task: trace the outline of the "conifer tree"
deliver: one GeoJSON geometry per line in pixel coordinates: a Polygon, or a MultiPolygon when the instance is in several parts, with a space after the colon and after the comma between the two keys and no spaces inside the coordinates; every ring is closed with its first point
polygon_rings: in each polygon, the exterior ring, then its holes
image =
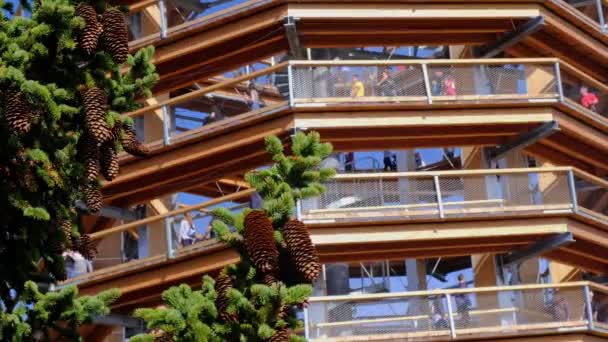
{"type": "Polygon", "coordinates": [[[14,313],[25,287],[25,282],[41,264],[54,280],[65,278],[62,253],[65,248],[76,248],[90,258],[93,246],[87,237],[79,233],[75,203],[82,199],[93,212],[101,207],[99,173],[113,179],[118,171],[116,153],[122,151],[122,143],[128,141],[128,150],[141,155],[147,151],[134,139],[131,120],[122,114],[140,107],[136,99],[150,96],[150,89],[158,78],[150,61],[154,52],[152,48],[141,49],[134,55],[127,55],[128,49],[124,34],[126,30],[117,10],[105,2],[96,0],[36,0],[31,11],[31,18],[11,16],[9,5],[0,0],[0,56],[0,209],[0,283],[1,315],[14,313]],[[108,10],[107,20],[99,21],[108,10]]]}
{"type": "Polygon", "coordinates": [[[95,317],[109,314],[108,306],[118,298],[119,294],[118,290],[108,290],[93,296],[78,296],[78,291],[75,286],[67,287],[55,292],[42,293],[34,282],[27,281],[20,295],[16,300],[20,303],[9,310],[0,310],[0,340],[8,342],[59,341],[83,341],[82,337],[78,335],[78,328],[84,324],[91,323],[95,317]]]}
{"type": "Polygon", "coordinates": [[[280,342],[304,340],[291,332],[303,325],[296,317],[296,309],[302,307],[312,292],[311,283],[318,274],[319,261],[305,226],[293,218],[297,200],[319,195],[325,190],[321,183],[332,177],[335,171],[319,167],[321,161],[331,153],[332,148],[330,144],[320,142],[319,134],[315,132],[307,134],[299,132],[291,139],[291,155],[285,155],[282,141],[275,137],[266,138],[266,149],[272,155],[273,164],[270,168],[247,173],[246,179],[258,192],[263,200],[262,210],[248,210],[235,214],[224,208],[215,209],[212,226],[219,240],[228,244],[239,252],[242,260],[237,264],[229,265],[214,279],[208,276],[203,277],[201,290],[194,290],[186,285],[171,288],[163,293],[165,308],[136,310],[135,315],[145,320],[151,332],[133,337],[130,342],[165,341],[185,342],[204,341],[280,342]],[[290,242],[283,237],[287,228],[290,242]]]}

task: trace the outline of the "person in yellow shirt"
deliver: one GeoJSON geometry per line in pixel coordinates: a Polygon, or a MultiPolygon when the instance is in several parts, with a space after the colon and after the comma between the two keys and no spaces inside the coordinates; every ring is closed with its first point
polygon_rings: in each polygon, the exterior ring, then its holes
{"type": "Polygon", "coordinates": [[[365,96],[365,88],[363,84],[359,79],[358,75],[354,74],[352,76],[351,97],[355,98],[356,97],[361,97],[365,96]]]}

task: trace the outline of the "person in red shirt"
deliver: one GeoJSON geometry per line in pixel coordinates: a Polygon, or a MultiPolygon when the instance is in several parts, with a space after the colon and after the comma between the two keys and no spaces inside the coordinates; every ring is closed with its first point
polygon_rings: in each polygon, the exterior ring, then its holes
{"type": "Polygon", "coordinates": [[[445,91],[445,95],[453,96],[457,95],[456,88],[456,82],[454,78],[451,74],[448,74],[445,78],[443,82],[443,86],[445,91]]]}
{"type": "Polygon", "coordinates": [[[587,87],[585,86],[581,86],[579,91],[580,95],[580,104],[584,107],[593,111],[596,111],[596,108],[599,101],[598,97],[593,93],[589,91],[587,87]]]}

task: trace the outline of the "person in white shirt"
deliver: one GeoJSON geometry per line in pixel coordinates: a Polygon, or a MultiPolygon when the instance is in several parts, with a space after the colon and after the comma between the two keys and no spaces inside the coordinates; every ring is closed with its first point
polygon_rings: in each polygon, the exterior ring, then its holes
{"type": "Polygon", "coordinates": [[[179,241],[182,246],[187,246],[191,245],[195,242],[196,238],[196,231],[194,227],[192,216],[188,213],[185,213],[183,218],[180,223],[179,237],[179,241]]]}
{"type": "Polygon", "coordinates": [[[66,250],[62,255],[65,261],[65,267],[67,274],[67,278],[72,278],[82,274],[88,273],[93,271],[92,265],[90,261],[86,260],[79,252],[71,250],[66,250]]]}

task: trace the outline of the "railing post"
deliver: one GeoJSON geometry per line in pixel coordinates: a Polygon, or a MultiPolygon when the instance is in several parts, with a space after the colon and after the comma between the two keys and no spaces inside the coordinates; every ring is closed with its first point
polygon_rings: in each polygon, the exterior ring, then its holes
{"type": "Polygon", "coordinates": [[[575,183],[574,174],[573,170],[569,170],[568,173],[568,183],[570,194],[570,199],[572,207],[573,213],[577,213],[578,211],[578,207],[576,189],[575,183]]]}
{"type": "Polygon", "coordinates": [[[161,108],[162,112],[163,138],[163,142],[165,146],[171,145],[170,144],[170,121],[171,119],[167,105],[163,105],[161,108]]]}
{"type": "Polygon", "coordinates": [[[604,17],[602,0],[596,0],[597,13],[598,17],[598,22],[600,25],[602,31],[605,31],[606,29],[606,25],[604,17]]]}
{"type": "Polygon", "coordinates": [[[564,102],[563,87],[561,77],[561,72],[559,62],[555,62],[554,65],[554,70],[556,79],[556,83],[559,101],[560,102],[564,102]]]}
{"type": "Polygon", "coordinates": [[[592,303],[591,292],[589,286],[590,285],[585,285],[584,288],[584,298],[586,315],[588,319],[588,327],[591,332],[594,328],[593,314],[592,303]]]}
{"type": "Polygon", "coordinates": [[[293,67],[291,63],[291,61],[288,66],[288,75],[289,95],[289,104],[292,108],[294,105],[294,100],[295,96],[294,91],[294,82],[293,67]]]}
{"type": "Polygon", "coordinates": [[[310,322],[309,321],[309,316],[308,307],[305,307],[303,311],[304,317],[304,327],[305,337],[308,341],[310,338],[310,330],[309,326],[310,322]]]}
{"type": "Polygon", "coordinates": [[[429,105],[430,104],[432,104],[432,95],[430,83],[430,77],[429,79],[427,64],[425,63],[421,63],[423,75],[425,88],[425,89],[427,96],[429,105]]]}
{"type": "Polygon", "coordinates": [[[456,339],[456,328],[454,318],[454,314],[451,302],[451,296],[449,293],[445,295],[447,303],[448,318],[449,326],[451,337],[452,339],[456,339]]]}
{"type": "Polygon", "coordinates": [[[158,4],[159,8],[160,16],[160,38],[163,39],[167,38],[167,29],[168,31],[167,25],[168,27],[167,20],[167,14],[165,0],[159,0],[158,4]]]}
{"type": "Polygon", "coordinates": [[[439,177],[440,176],[437,175],[433,176],[434,184],[435,189],[437,198],[437,203],[439,214],[439,216],[442,220],[445,216],[444,209],[442,200],[442,196],[440,186],[439,177]]]}
{"type": "Polygon", "coordinates": [[[167,257],[171,259],[175,257],[175,251],[173,247],[172,236],[172,220],[174,220],[170,217],[166,217],[164,220],[165,230],[166,245],[167,253],[167,257]]]}

